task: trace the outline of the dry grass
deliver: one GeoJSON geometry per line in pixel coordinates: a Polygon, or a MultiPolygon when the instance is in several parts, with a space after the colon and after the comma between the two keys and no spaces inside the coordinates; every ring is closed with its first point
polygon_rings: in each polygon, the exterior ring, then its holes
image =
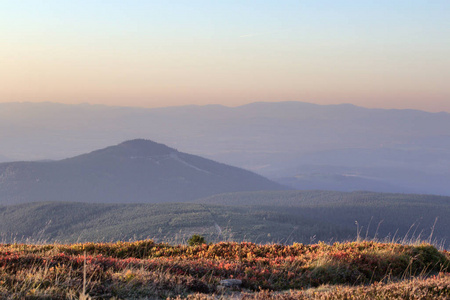
{"type": "Polygon", "coordinates": [[[449,295],[450,277],[447,272],[450,265],[450,253],[439,250],[428,244],[414,245],[368,242],[337,243],[332,245],[322,243],[311,245],[295,244],[291,246],[277,245],[258,245],[250,243],[223,243],[195,246],[156,244],[149,240],[131,243],[52,245],[28,245],[24,244],[0,245],[0,298],[6,299],[152,299],[186,297],[194,299],[240,298],[245,299],[349,299],[369,299],[376,294],[401,298],[413,289],[413,295],[433,295],[434,299],[446,299],[449,295]],[[226,278],[237,278],[243,280],[243,291],[236,294],[217,289],[219,281],[226,278]]]}
{"type": "MultiPolygon", "coordinates": [[[[365,286],[347,287],[349,286],[323,286],[316,288],[302,291],[272,292],[267,290],[258,292],[251,293],[247,292],[231,294],[216,294],[212,295],[198,294],[189,295],[186,298],[190,300],[206,300],[229,299],[256,300],[262,299],[275,300],[292,300],[315,299],[320,300],[343,299],[367,300],[374,299],[383,299],[434,300],[445,300],[450,299],[450,274],[447,273],[425,279],[418,279],[407,280],[396,283],[375,283],[365,286]]],[[[184,299],[181,297],[177,297],[173,299],[184,299]]]]}

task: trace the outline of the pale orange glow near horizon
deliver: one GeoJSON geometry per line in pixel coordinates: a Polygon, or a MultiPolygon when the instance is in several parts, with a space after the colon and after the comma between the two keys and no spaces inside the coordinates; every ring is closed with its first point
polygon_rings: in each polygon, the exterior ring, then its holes
{"type": "Polygon", "coordinates": [[[359,106],[375,108],[417,109],[434,112],[443,111],[450,112],[450,59],[449,22],[444,11],[450,7],[445,1],[437,1],[434,6],[414,0],[406,7],[386,1],[375,4],[344,4],[340,6],[331,1],[320,1],[307,4],[288,1],[283,4],[272,3],[257,7],[233,1],[229,4],[195,4],[191,7],[180,1],[147,3],[140,1],[131,1],[128,5],[117,3],[107,6],[97,3],[87,2],[80,6],[67,1],[51,1],[41,6],[26,0],[24,4],[9,4],[0,14],[0,34],[4,37],[0,53],[0,102],[54,102],[72,104],[84,103],[123,106],[156,107],[166,106],[219,104],[227,106],[237,106],[253,102],[299,101],[320,104],[352,103],[359,106]]]}

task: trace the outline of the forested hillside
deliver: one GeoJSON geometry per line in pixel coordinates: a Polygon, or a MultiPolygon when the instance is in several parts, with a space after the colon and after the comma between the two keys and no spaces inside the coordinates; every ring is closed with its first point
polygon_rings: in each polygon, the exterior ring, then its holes
{"type": "Polygon", "coordinates": [[[149,238],[159,241],[180,243],[185,241],[193,234],[202,234],[210,241],[250,241],[258,243],[268,243],[273,242],[284,243],[320,241],[330,242],[335,241],[354,240],[358,238],[388,241],[404,242],[429,241],[440,247],[447,247],[450,234],[450,197],[415,195],[385,194],[361,192],[349,193],[313,191],[271,191],[224,194],[199,200],[195,203],[137,204],[42,203],[37,203],[0,207],[0,231],[5,242],[17,240],[60,242],[134,240],[149,238]]]}

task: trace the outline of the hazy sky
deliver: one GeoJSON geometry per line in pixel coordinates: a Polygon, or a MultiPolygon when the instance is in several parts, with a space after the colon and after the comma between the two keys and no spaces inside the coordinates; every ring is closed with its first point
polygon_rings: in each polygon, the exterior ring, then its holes
{"type": "Polygon", "coordinates": [[[0,2],[0,102],[27,101],[47,101],[67,103],[94,103],[152,107],[174,105],[217,103],[232,106],[258,101],[278,101],[295,100],[322,104],[349,103],[369,107],[400,108],[413,108],[431,111],[450,111],[450,0],[418,1],[413,0],[291,1],[202,1],[188,0],[134,1],[128,0],[116,1],[10,0],[0,2]]]}

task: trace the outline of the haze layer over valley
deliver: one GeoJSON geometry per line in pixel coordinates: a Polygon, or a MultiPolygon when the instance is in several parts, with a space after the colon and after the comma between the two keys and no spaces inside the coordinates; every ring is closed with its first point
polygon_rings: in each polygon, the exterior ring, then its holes
{"type": "Polygon", "coordinates": [[[399,192],[450,195],[450,113],[431,113],[414,110],[395,110],[369,109],[347,104],[339,105],[320,105],[298,102],[281,102],[277,103],[255,103],[237,107],[227,107],[219,105],[170,107],[157,109],[87,105],[68,105],[49,103],[0,103],[0,161],[63,159],[138,137],[157,141],[179,150],[250,170],[296,189],[320,189],[345,191],[364,190],[384,192],[399,192]]]}

